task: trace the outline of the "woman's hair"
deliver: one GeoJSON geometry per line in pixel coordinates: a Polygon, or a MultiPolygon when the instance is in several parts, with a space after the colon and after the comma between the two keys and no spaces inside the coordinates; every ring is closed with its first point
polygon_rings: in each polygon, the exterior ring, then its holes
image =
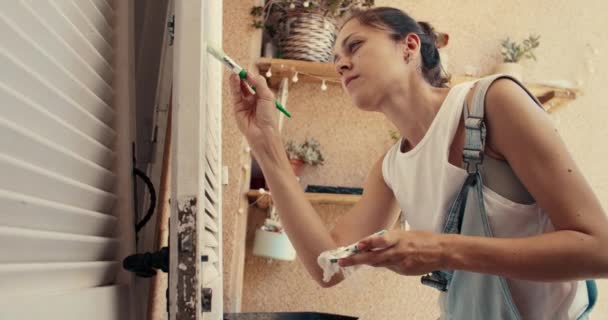
{"type": "Polygon", "coordinates": [[[444,76],[441,64],[439,52],[436,46],[437,36],[432,26],[426,22],[417,22],[407,14],[401,10],[389,7],[378,7],[370,9],[354,11],[342,24],[343,27],[351,19],[356,19],[363,25],[377,28],[391,32],[391,38],[396,41],[403,40],[409,33],[413,33],[417,34],[421,41],[422,73],[423,77],[434,87],[445,87],[447,82],[449,82],[449,77],[444,76]]]}

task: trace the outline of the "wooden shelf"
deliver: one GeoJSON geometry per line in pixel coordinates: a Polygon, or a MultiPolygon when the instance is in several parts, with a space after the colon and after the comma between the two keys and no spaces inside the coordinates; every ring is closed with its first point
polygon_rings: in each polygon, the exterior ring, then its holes
{"type": "MultiPolygon", "coordinates": [[[[312,204],[316,204],[349,205],[353,205],[358,202],[362,195],[340,194],[314,193],[305,193],[306,197],[312,204]]],[[[261,208],[267,208],[269,204],[269,198],[267,194],[262,195],[258,190],[250,190],[247,194],[248,198],[252,201],[257,201],[260,197],[265,196],[265,199],[262,199],[257,202],[256,205],[261,208]]]]}
{"type": "Polygon", "coordinates": [[[287,77],[291,79],[296,71],[305,73],[306,74],[299,73],[298,76],[299,82],[308,83],[319,83],[319,78],[340,83],[341,79],[339,75],[336,71],[333,63],[326,63],[295,60],[280,59],[260,58],[257,63],[257,66],[261,74],[265,74],[269,67],[271,68],[272,76],[270,79],[270,85],[275,88],[277,88],[279,83],[282,78],[287,77]]]}
{"type": "MultiPolygon", "coordinates": [[[[295,60],[280,59],[260,58],[256,64],[261,74],[265,74],[270,66],[273,75],[270,79],[270,87],[277,88],[281,79],[285,77],[291,79],[296,71],[303,72],[298,74],[299,82],[310,83],[319,83],[319,78],[329,81],[328,85],[334,82],[339,84],[341,80],[339,74],[336,72],[334,63],[325,63],[295,60]]],[[[575,89],[558,87],[531,83],[525,83],[526,87],[540,100],[546,110],[550,112],[562,106],[575,99],[581,93],[575,89]]],[[[452,76],[451,86],[453,85],[467,81],[475,80],[477,78],[464,76],[452,76]]]]}

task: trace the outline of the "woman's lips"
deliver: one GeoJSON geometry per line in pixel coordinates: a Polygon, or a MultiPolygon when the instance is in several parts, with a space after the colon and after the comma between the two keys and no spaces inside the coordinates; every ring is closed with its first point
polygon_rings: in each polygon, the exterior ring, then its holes
{"type": "Polygon", "coordinates": [[[355,77],[347,78],[345,82],[345,86],[348,87],[350,83],[354,80],[355,80],[360,76],[353,76],[355,77]]]}

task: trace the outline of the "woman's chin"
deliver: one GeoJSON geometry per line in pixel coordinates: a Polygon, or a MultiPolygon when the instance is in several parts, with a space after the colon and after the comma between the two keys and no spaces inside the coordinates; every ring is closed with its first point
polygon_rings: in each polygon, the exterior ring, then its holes
{"type": "Polygon", "coordinates": [[[369,100],[364,98],[355,94],[351,94],[351,99],[354,105],[359,109],[365,111],[374,111],[377,109],[373,106],[376,105],[369,100]]]}

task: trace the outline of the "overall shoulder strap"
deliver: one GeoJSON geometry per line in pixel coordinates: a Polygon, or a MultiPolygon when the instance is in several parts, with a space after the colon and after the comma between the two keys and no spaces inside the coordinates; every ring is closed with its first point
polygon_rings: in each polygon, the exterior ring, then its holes
{"type": "Polygon", "coordinates": [[[463,111],[465,124],[465,141],[463,153],[463,160],[469,174],[479,172],[481,166],[483,162],[483,157],[486,135],[486,129],[484,119],[485,103],[485,99],[488,90],[493,82],[501,78],[508,78],[512,80],[525,90],[532,99],[541,107],[542,106],[536,97],[529,92],[521,82],[511,76],[499,74],[485,77],[478,80],[473,96],[472,103],[473,104],[470,112],[465,98],[463,111]]]}

